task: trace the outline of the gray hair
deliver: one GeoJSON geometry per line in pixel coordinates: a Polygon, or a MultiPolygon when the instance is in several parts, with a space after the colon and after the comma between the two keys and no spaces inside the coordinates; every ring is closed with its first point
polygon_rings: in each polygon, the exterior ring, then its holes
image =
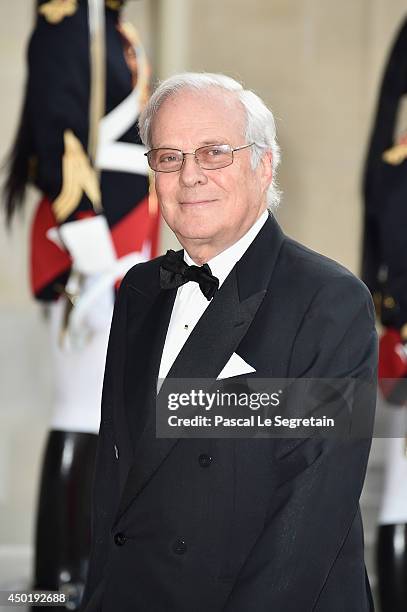
{"type": "Polygon", "coordinates": [[[153,119],[163,102],[173,95],[184,89],[195,90],[199,91],[215,87],[234,93],[244,108],[246,115],[245,137],[248,143],[255,143],[251,150],[251,161],[253,169],[256,168],[265,150],[272,151],[272,164],[273,178],[267,193],[267,203],[270,210],[275,210],[279,204],[281,195],[276,182],[276,173],[280,160],[280,148],[277,141],[275,121],[272,112],[254,92],[244,89],[242,84],[223,74],[201,73],[184,73],[170,77],[159,84],[147,103],[139,118],[139,125],[140,135],[143,143],[148,149],[152,147],[151,135],[153,119]]]}

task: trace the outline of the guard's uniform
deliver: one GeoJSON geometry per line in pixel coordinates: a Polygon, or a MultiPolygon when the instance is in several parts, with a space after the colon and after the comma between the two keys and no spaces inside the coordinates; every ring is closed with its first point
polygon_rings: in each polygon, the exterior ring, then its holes
{"type": "Polygon", "coordinates": [[[31,169],[34,182],[44,195],[34,216],[31,247],[31,280],[33,293],[39,300],[58,301],[51,310],[52,323],[51,328],[57,393],[52,428],[97,433],[99,425],[100,390],[113,300],[113,287],[131,266],[156,254],[158,230],[158,211],[148,194],[149,186],[147,165],[136,124],[138,115],[148,94],[148,65],[136,33],[119,22],[119,2],[106,1],[104,47],[99,58],[104,68],[103,53],[106,59],[104,79],[98,74],[90,50],[91,0],[52,0],[39,3],[37,22],[29,44],[28,57],[29,66],[25,116],[31,139],[31,169]],[[63,295],[66,288],[79,301],[71,313],[63,295]],[[103,118],[96,117],[92,96],[102,98],[103,118]],[[60,343],[61,332],[72,331],[66,343],[60,343]],[[92,128],[96,145],[91,153],[92,128]],[[86,379],[80,374],[90,372],[86,379]]]}
{"type": "Polygon", "coordinates": [[[119,10],[108,9],[108,5],[119,7],[119,2],[106,2],[106,59],[105,112],[99,126],[95,165],[89,159],[88,148],[92,118],[90,114],[91,70],[89,43],[88,0],[60,1],[60,12],[55,0],[39,2],[38,20],[29,44],[28,57],[29,68],[26,99],[28,128],[32,139],[31,169],[34,182],[44,195],[35,216],[32,234],[31,278],[33,294],[41,300],[55,299],[62,291],[71,269],[73,255],[55,244],[50,229],[72,221],[77,221],[101,213],[106,219],[114,246],[115,255],[119,258],[133,252],[145,251],[148,257],[156,254],[158,211],[148,200],[148,171],[136,125],[137,117],[148,93],[148,67],[141,44],[129,29],[119,27],[119,10]],[[70,6],[75,10],[68,12],[70,6]]]}
{"type": "Polygon", "coordinates": [[[379,520],[377,555],[378,563],[378,584],[382,612],[405,610],[407,605],[405,582],[407,566],[407,538],[399,535],[407,532],[407,442],[405,426],[405,415],[398,406],[407,402],[407,164],[407,134],[395,135],[399,106],[403,95],[407,94],[407,20],[405,20],[394,42],[384,73],[366,164],[364,183],[365,212],[362,277],[372,292],[383,331],[380,341],[379,362],[379,381],[384,397],[394,406],[388,406],[386,414],[389,428],[393,436],[387,439],[386,475],[379,520]]]}
{"type": "Polygon", "coordinates": [[[138,133],[137,119],[148,94],[149,71],[143,48],[135,31],[119,21],[122,0],[37,0],[36,24],[29,43],[26,94],[16,149],[22,160],[29,157],[29,177],[43,195],[34,215],[31,237],[31,284],[34,297],[50,304],[50,348],[53,356],[55,387],[55,403],[42,471],[37,518],[35,561],[35,588],[57,589],[67,587],[78,604],[86,574],[89,545],[89,505],[94,456],[100,417],[100,401],[104,367],[115,289],[129,267],[156,255],[159,217],[154,198],[150,197],[147,163],[138,133]]]}

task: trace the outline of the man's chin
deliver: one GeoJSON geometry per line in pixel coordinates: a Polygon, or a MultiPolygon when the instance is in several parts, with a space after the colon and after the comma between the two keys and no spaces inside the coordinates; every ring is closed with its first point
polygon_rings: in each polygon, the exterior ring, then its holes
{"type": "Polygon", "coordinates": [[[202,218],[200,220],[197,215],[194,220],[190,220],[186,223],[184,219],[179,221],[179,223],[175,224],[172,229],[177,236],[178,240],[184,239],[189,240],[209,240],[219,232],[219,223],[214,223],[213,216],[210,220],[202,218]]]}
{"type": "Polygon", "coordinates": [[[192,243],[201,244],[209,242],[213,237],[213,233],[196,232],[187,232],[181,233],[175,232],[178,239],[181,244],[187,243],[191,244],[192,243]]]}

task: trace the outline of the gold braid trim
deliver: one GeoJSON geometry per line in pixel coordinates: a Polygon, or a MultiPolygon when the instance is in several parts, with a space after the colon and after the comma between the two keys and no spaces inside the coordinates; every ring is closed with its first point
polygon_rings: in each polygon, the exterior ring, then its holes
{"type": "Polygon", "coordinates": [[[391,165],[398,165],[402,163],[407,157],[407,144],[397,144],[383,153],[382,158],[385,162],[391,165]]]}
{"type": "Polygon", "coordinates": [[[106,0],[105,5],[112,10],[114,10],[118,11],[124,3],[123,0],[106,0]]]}
{"type": "Polygon", "coordinates": [[[56,24],[62,21],[65,17],[73,15],[76,11],[78,7],[78,0],[49,0],[49,2],[43,4],[38,8],[38,12],[51,24],[56,24]]]}
{"type": "Polygon", "coordinates": [[[58,222],[61,223],[72,214],[77,207],[82,197],[83,191],[88,196],[96,212],[101,211],[101,197],[99,184],[95,170],[92,167],[81,143],[71,130],[65,130],[64,135],[64,147],[65,151],[62,160],[62,175],[63,179],[61,192],[52,204],[53,211],[58,222]]]}
{"type": "Polygon", "coordinates": [[[105,17],[104,6],[101,0],[88,0],[89,15],[90,57],[90,74],[91,78],[90,85],[89,110],[89,130],[87,148],[88,155],[94,164],[97,153],[100,122],[105,113],[106,81],[106,50],[105,27],[105,17]]]}
{"type": "Polygon", "coordinates": [[[147,103],[150,95],[149,83],[150,79],[150,68],[146,58],[146,54],[137,30],[131,23],[122,21],[118,24],[117,28],[120,33],[126,42],[128,47],[125,51],[125,55],[128,66],[132,74],[133,80],[133,87],[138,87],[140,91],[140,108],[143,109],[147,103]]]}
{"type": "MultiPolygon", "coordinates": [[[[133,87],[138,87],[140,94],[140,109],[142,110],[147,103],[150,93],[149,83],[150,81],[150,68],[146,58],[146,54],[137,30],[131,23],[122,21],[118,24],[117,29],[121,35],[124,41],[124,48],[125,58],[132,76],[133,87]]],[[[150,216],[156,216],[158,212],[158,201],[155,187],[154,172],[149,170],[149,189],[148,208],[150,216]]]]}

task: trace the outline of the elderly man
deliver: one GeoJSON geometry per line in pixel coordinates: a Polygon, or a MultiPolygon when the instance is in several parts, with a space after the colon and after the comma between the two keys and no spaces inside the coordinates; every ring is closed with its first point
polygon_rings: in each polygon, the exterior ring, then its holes
{"type": "MultiPolygon", "coordinates": [[[[256,95],[225,75],[185,74],[165,80],[153,94],[139,122],[142,138],[147,147],[162,215],[184,248],[130,269],[121,285],[113,319],[105,376],[93,509],[94,540],[84,601],[85,612],[312,612],[362,612],[373,609],[363,558],[363,535],[359,504],[370,444],[369,439],[334,438],[276,439],[161,438],[156,436],[156,399],[158,379],[167,380],[185,378],[215,379],[225,374],[280,378],[353,378],[375,384],[376,340],[372,303],[367,288],[343,267],[284,236],[272,213],[280,200],[275,181],[279,153],[272,114],[256,95]]],[[[374,396],[367,408],[374,412],[374,396]]]]}

